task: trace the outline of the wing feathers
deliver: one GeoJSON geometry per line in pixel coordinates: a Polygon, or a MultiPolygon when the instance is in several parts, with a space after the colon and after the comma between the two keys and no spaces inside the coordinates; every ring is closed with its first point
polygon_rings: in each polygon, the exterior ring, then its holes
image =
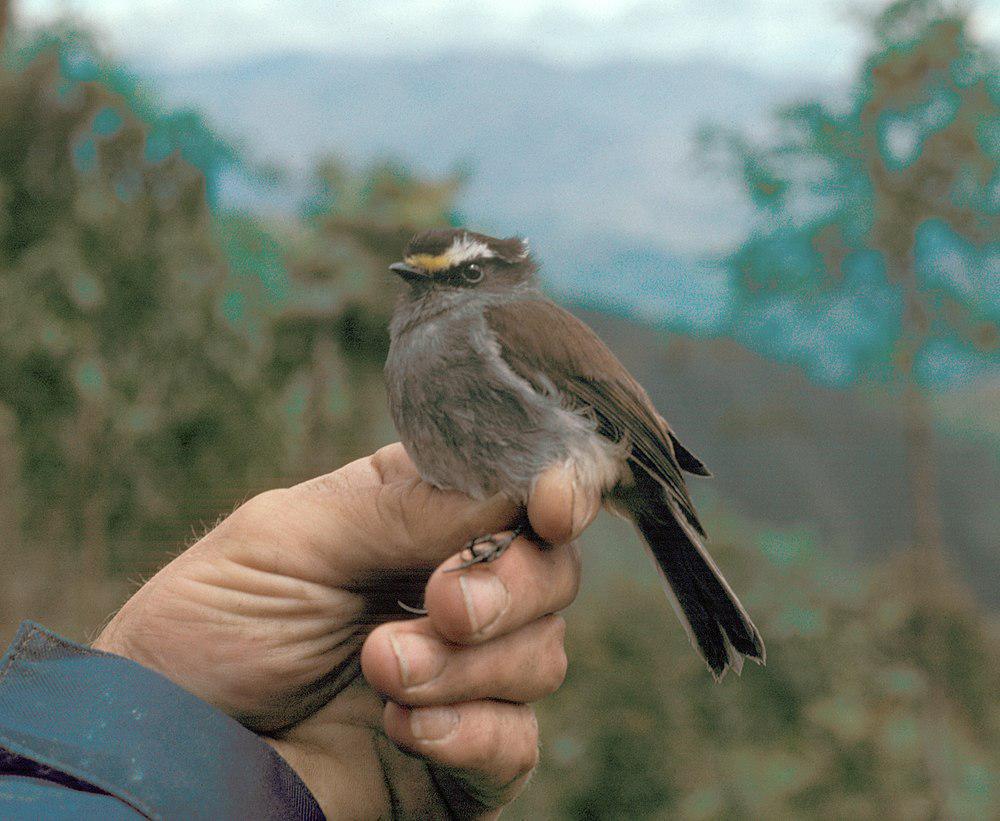
{"type": "Polygon", "coordinates": [[[685,517],[700,533],[704,532],[695,512],[681,473],[682,467],[690,472],[708,474],[703,465],[685,449],[679,447],[668,425],[655,410],[645,391],[592,330],[574,316],[543,297],[532,298],[488,307],[485,312],[486,321],[499,342],[501,355],[513,371],[541,391],[546,389],[545,381],[556,387],[564,398],[581,410],[592,409],[596,415],[600,433],[615,442],[628,438],[633,462],[664,485],[685,517]]]}
{"type": "Polygon", "coordinates": [[[671,431],[670,436],[678,463],[682,470],[693,474],[707,477],[712,475],[710,470],[699,459],[680,443],[675,434],[671,431]]]}

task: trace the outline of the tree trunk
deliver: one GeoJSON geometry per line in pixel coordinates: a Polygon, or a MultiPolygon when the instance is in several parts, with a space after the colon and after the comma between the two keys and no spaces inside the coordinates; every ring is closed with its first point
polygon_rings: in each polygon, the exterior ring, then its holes
{"type": "Polygon", "coordinates": [[[945,565],[944,556],[944,531],[939,499],[937,462],[935,456],[932,414],[928,398],[913,382],[912,377],[908,382],[904,396],[904,435],[907,467],[913,513],[912,538],[913,549],[928,563],[924,568],[922,586],[933,585],[941,581],[945,565]]]}
{"type": "Polygon", "coordinates": [[[944,536],[938,488],[938,473],[935,453],[932,411],[927,395],[917,382],[915,374],[916,362],[932,331],[931,313],[923,298],[917,276],[913,248],[914,226],[912,222],[900,227],[894,238],[900,243],[889,249],[886,257],[895,280],[902,286],[904,305],[902,334],[897,351],[897,364],[903,383],[903,428],[907,477],[912,516],[911,545],[915,559],[913,566],[921,569],[914,580],[914,592],[929,604],[944,581],[944,536]]]}
{"type": "Polygon", "coordinates": [[[937,486],[938,474],[933,444],[934,440],[931,408],[927,397],[909,376],[904,393],[904,432],[907,472],[912,510],[912,541],[908,556],[902,564],[912,597],[914,657],[924,659],[927,687],[920,706],[920,730],[922,762],[933,806],[933,818],[943,821],[954,818],[949,797],[954,793],[954,778],[950,764],[954,754],[950,748],[948,711],[949,700],[944,683],[949,652],[942,621],[955,605],[944,553],[944,533],[937,486]]]}
{"type": "MultiPolygon", "coordinates": [[[[947,663],[947,637],[943,634],[941,618],[951,609],[948,578],[934,441],[933,416],[927,395],[917,383],[914,372],[917,358],[931,332],[930,313],[922,300],[917,279],[912,245],[909,241],[888,255],[903,287],[905,306],[897,365],[903,377],[903,426],[906,468],[912,514],[911,545],[908,565],[917,629],[914,654],[925,658],[928,687],[920,708],[923,767],[934,806],[933,817],[945,821],[954,817],[950,799],[954,789],[954,780],[949,764],[953,756],[949,746],[948,696],[945,689],[943,668],[947,663]]],[[[897,235],[909,239],[915,233],[912,224],[897,235]]]]}

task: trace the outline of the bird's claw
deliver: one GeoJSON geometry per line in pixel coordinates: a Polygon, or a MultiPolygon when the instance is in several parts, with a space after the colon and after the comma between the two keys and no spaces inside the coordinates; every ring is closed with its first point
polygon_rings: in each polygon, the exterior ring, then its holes
{"type": "Polygon", "coordinates": [[[498,536],[494,534],[490,534],[478,537],[469,542],[465,549],[469,552],[470,558],[453,567],[448,568],[446,572],[453,572],[466,569],[477,564],[493,562],[501,556],[512,543],[523,531],[523,526],[518,526],[505,536],[498,536]],[[484,549],[479,549],[479,545],[490,545],[484,549]]]}

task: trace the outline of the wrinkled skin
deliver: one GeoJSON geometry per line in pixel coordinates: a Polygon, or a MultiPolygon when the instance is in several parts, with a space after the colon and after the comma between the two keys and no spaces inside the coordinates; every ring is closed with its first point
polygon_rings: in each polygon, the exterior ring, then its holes
{"type": "Polygon", "coordinates": [[[451,573],[462,547],[472,537],[512,527],[520,513],[503,497],[476,502],[458,493],[440,491],[421,481],[402,447],[395,444],[328,475],[253,498],[147,582],[110,621],[93,646],[128,657],[155,670],[259,732],[303,778],[329,817],[493,817],[523,789],[537,761],[537,727],[531,703],[557,689],[565,674],[564,623],[557,613],[572,601],[579,585],[579,559],[572,541],[596,514],[600,500],[584,498],[565,469],[554,466],[537,480],[527,510],[533,530],[551,546],[541,547],[519,537],[498,561],[451,573]],[[410,618],[395,603],[419,604],[425,581],[426,617],[410,618]]]}

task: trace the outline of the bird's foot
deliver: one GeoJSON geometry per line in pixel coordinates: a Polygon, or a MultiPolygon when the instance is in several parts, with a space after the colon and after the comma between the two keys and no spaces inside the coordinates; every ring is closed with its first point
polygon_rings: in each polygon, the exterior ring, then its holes
{"type": "Polygon", "coordinates": [[[480,563],[491,563],[500,557],[517,537],[521,535],[524,530],[524,526],[517,526],[509,534],[502,536],[491,534],[485,535],[472,540],[462,552],[468,551],[471,557],[445,572],[452,572],[464,569],[480,563]]]}

